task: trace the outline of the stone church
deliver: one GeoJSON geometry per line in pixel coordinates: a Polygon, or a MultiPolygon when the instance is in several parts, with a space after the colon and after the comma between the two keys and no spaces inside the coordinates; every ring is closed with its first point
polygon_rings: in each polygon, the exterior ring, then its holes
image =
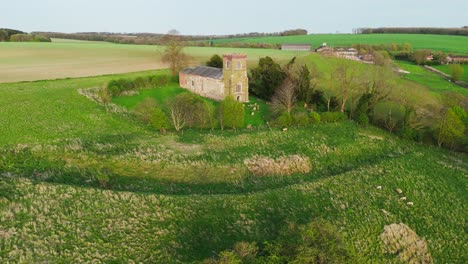
{"type": "Polygon", "coordinates": [[[223,69],[216,68],[205,66],[194,67],[185,69],[179,73],[179,80],[180,86],[204,97],[222,101],[226,96],[231,96],[239,102],[248,102],[249,97],[248,90],[247,59],[247,55],[235,54],[230,54],[228,55],[223,55],[223,69]]]}

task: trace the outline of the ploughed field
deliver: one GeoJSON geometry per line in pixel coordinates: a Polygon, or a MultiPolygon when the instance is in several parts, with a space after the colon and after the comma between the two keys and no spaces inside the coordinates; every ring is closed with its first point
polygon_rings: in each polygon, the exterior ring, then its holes
{"type": "MultiPolygon", "coordinates": [[[[7,82],[27,81],[102,75],[168,68],[160,61],[164,47],[147,45],[130,45],[99,42],[73,41],[60,41],[50,43],[0,42],[0,83],[7,82]]],[[[187,47],[186,52],[193,57],[192,63],[197,65],[208,60],[214,54],[241,52],[247,54],[250,62],[258,61],[259,57],[270,56],[280,60],[306,53],[290,52],[277,50],[255,49],[205,48],[195,47],[187,47]]]]}
{"type": "Polygon", "coordinates": [[[164,263],[200,261],[241,241],[260,242],[274,238],[279,230],[290,223],[303,224],[315,219],[323,219],[338,227],[347,247],[355,251],[364,262],[397,263],[395,256],[383,254],[383,243],[379,238],[384,226],[393,223],[405,223],[420,236],[424,237],[435,262],[462,263],[467,262],[465,229],[466,179],[468,172],[468,156],[403,140],[379,129],[359,126],[352,122],[317,125],[285,132],[257,125],[251,130],[190,130],[162,135],[135,120],[125,107],[131,108],[136,98],[120,99],[119,105],[99,105],[79,93],[79,89],[99,87],[113,78],[149,75],[154,71],[118,75],[46,81],[0,84],[0,262],[84,262],[91,261],[114,262],[126,261],[164,263]],[[260,173],[278,160],[290,162],[291,174],[260,173]]]}

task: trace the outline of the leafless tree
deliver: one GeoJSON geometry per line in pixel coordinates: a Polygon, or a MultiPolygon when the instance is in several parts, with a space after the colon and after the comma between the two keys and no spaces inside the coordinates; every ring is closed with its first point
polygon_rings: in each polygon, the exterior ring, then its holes
{"type": "Polygon", "coordinates": [[[187,114],[185,102],[184,100],[180,100],[177,96],[168,101],[167,104],[169,111],[171,119],[171,122],[173,126],[176,131],[179,131],[185,126],[187,114]]]}
{"type": "Polygon", "coordinates": [[[276,90],[272,98],[272,111],[277,114],[285,112],[290,114],[296,103],[297,99],[297,92],[294,83],[290,78],[286,78],[283,82],[281,86],[276,90]]]}
{"type": "Polygon", "coordinates": [[[181,42],[176,39],[171,39],[173,40],[169,41],[163,53],[162,57],[162,61],[165,63],[169,64],[171,71],[172,75],[175,76],[177,75],[179,71],[188,65],[190,58],[185,52],[184,54],[184,47],[181,42]]]}
{"type": "Polygon", "coordinates": [[[347,60],[339,60],[333,73],[333,77],[335,78],[337,87],[337,93],[341,98],[340,109],[341,113],[345,111],[346,104],[350,97],[354,95],[359,92],[362,86],[359,79],[359,73],[361,69],[361,65],[357,63],[347,60]]]}

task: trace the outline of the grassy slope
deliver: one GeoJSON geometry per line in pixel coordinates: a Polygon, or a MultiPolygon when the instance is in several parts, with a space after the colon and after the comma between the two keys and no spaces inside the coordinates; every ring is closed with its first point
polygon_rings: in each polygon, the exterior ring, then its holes
{"type": "MultiPolygon", "coordinates": [[[[432,92],[436,93],[445,92],[456,92],[468,96],[468,89],[466,89],[448,81],[443,77],[411,62],[403,61],[396,61],[397,65],[402,69],[410,72],[410,74],[405,74],[404,77],[405,79],[419,83],[424,85],[429,88],[432,92]]],[[[441,69],[437,66],[436,68],[441,69]]]]}
{"type": "Polygon", "coordinates": [[[414,34],[311,34],[313,35],[297,36],[273,37],[247,38],[241,39],[227,39],[215,40],[215,43],[238,42],[236,41],[255,43],[271,43],[275,44],[290,43],[310,43],[314,48],[320,46],[324,42],[336,47],[339,46],[350,46],[353,44],[377,44],[400,43],[411,43],[414,49],[429,49],[464,54],[468,54],[468,37],[460,36],[432,35],[414,34]]]}
{"type": "MultiPolygon", "coordinates": [[[[447,74],[451,75],[450,65],[438,65],[433,67],[447,74]]],[[[468,64],[462,64],[464,65],[460,65],[464,68],[464,73],[460,80],[466,82],[468,82],[468,64]]]]}
{"type": "MultiPolygon", "coordinates": [[[[147,45],[129,45],[94,42],[67,42],[37,43],[1,42],[0,47],[0,82],[7,82],[40,80],[73,77],[94,76],[98,75],[141,71],[146,70],[166,68],[167,66],[161,63],[160,59],[164,47],[147,45]]],[[[307,53],[290,52],[277,50],[251,49],[212,48],[188,47],[185,51],[194,58],[193,64],[198,64],[207,60],[214,54],[235,53],[243,53],[247,54],[250,62],[257,61],[259,57],[270,56],[279,59],[286,59],[296,55],[302,55],[307,53]]]]}
{"type": "Polygon", "coordinates": [[[131,259],[138,261],[165,263],[177,260],[186,261],[204,258],[241,240],[260,241],[273,237],[278,230],[288,222],[303,223],[315,218],[323,218],[339,226],[348,245],[356,250],[366,262],[385,262],[393,257],[382,255],[378,237],[385,224],[404,222],[425,238],[434,257],[437,262],[463,263],[468,259],[465,250],[466,239],[461,233],[464,229],[464,208],[467,198],[465,190],[468,158],[462,155],[403,141],[377,129],[356,127],[353,123],[322,125],[306,129],[290,130],[287,134],[278,131],[224,132],[202,133],[190,130],[177,135],[161,136],[131,120],[115,114],[111,114],[78,94],[76,89],[99,86],[111,76],[28,83],[0,84],[0,111],[2,158],[0,162],[0,216],[2,220],[0,250],[0,260],[5,261],[7,256],[13,262],[23,256],[26,262],[57,261],[65,262],[98,259],[106,262],[131,259]],[[243,160],[254,155],[279,156],[293,154],[305,155],[311,159],[313,170],[309,174],[284,177],[253,177],[244,169],[243,160]],[[106,171],[110,176],[111,190],[98,190],[95,177],[97,171],[106,171]],[[394,188],[401,188],[415,207],[407,207],[394,192],[394,188]],[[13,175],[22,174],[34,182],[13,175]],[[382,192],[375,189],[379,185],[383,186],[382,192]]]}

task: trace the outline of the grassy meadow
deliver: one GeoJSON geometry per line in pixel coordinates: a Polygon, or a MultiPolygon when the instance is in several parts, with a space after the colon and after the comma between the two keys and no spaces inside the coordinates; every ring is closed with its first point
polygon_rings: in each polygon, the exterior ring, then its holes
{"type": "Polygon", "coordinates": [[[250,43],[269,43],[273,44],[296,43],[306,43],[310,44],[315,48],[320,46],[325,42],[330,46],[338,47],[341,46],[350,46],[354,44],[378,44],[401,43],[411,43],[414,49],[427,49],[443,51],[449,53],[468,54],[468,37],[462,36],[434,35],[424,34],[310,34],[312,35],[292,36],[264,37],[252,38],[224,39],[214,40],[215,43],[243,42],[250,43]]]}
{"type": "MultiPolygon", "coordinates": [[[[70,78],[142,71],[168,68],[161,61],[162,52],[165,47],[148,45],[129,45],[100,42],[70,41],[66,40],[52,43],[0,42],[0,82],[10,82],[43,80],[63,78],[70,78]]],[[[247,54],[249,62],[254,63],[261,57],[270,56],[279,60],[287,59],[293,56],[300,56],[308,53],[261,49],[204,48],[200,47],[187,47],[185,52],[193,57],[192,64],[197,65],[208,60],[214,54],[221,54],[237,52],[247,54]]]]}
{"type": "MultiPolygon", "coordinates": [[[[403,78],[421,84],[428,88],[431,92],[435,93],[448,92],[456,92],[468,96],[468,89],[462,87],[458,85],[448,81],[443,77],[420,66],[416,65],[412,62],[404,61],[396,61],[396,63],[400,68],[411,73],[405,75],[404,73],[403,78]]],[[[440,65],[434,67],[444,72],[447,71],[450,73],[449,69],[447,65],[440,65]]]]}
{"type": "MultiPolygon", "coordinates": [[[[0,84],[0,237],[0,262],[143,262],[166,263],[197,262],[229,248],[238,241],[259,242],[274,238],[282,227],[291,223],[302,224],[314,219],[322,219],[338,226],[347,247],[357,253],[362,263],[398,263],[393,256],[384,254],[379,236],[386,224],[404,222],[425,239],[435,262],[465,263],[468,259],[465,248],[467,240],[459,231],[464,230],[468,156],[403,140],[376,128],[358,126],[354,123],[326,124],[284,132],[267,128],[235,131],[186,130],[182,132],[163,135],[136,121],[127,111],[143,98],[138,95],[113,99],[121,107],[97,104],[79,93],[79,89],[99,87],[111,79],[156,74],[149,72],[59,80],[0,84]],[[298,155],[308,160],[312,169],[309,173],[282,175],[255,176],[246,168],[245,161],[257,156],[277,158],[298,155]],[[404,196],[415,205],[410,206],[400,199],[404,196]],[[400,196],[395,191],[398,187],[404,191],[400,196]]],[[[156,97],[160,100],[182,91],[176,87],[167,87],[143,90],[140,95],[156,97]]],[[[324,58],[314,56],[305,60],[317,61],[324,58]]]]}
{"type": "MultiPolygon", "coordinates": [[[[437,65],[433,67],[449,75],[451,75],[450,65],[437,65]]],[[[468,64],[463,64],[460,66],[462,66],[464,70],[464,74],[463,75],[460,79],[460,80],[468,83],[468,64]]]]}

